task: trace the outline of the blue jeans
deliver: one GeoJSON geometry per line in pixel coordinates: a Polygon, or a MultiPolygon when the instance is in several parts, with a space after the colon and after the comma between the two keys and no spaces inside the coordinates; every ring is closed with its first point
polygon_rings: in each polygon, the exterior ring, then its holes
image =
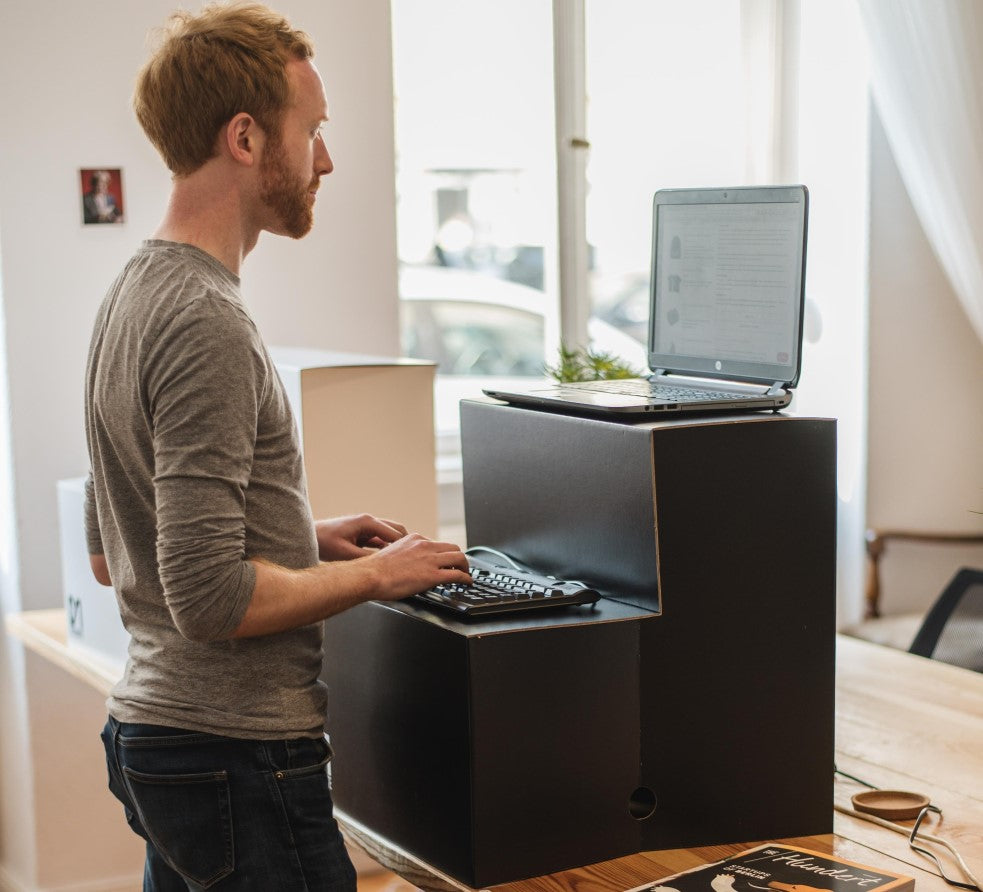
{"type": "Polygon", "coordinates": [[[331,751],[325,740],[304,738],[272,741],[237,739],[161,726],[120,723],[110,716],[101,735],[107,752],[110,791],[122,802],[130,828],[147,842],[143,892],[253,891],[260,892],[353,892],[356,888],[355,872],[334,818],[327,772],[331,751]]]}

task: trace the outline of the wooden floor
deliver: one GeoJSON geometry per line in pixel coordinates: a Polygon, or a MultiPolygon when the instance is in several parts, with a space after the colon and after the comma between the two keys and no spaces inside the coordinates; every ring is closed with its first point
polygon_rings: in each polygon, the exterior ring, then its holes
{"type": "Polygon", "coordinates": [[[414,892],[417,887],[413,886],[394,874],[385,872],[358,877],[358,892],[414,892]]]}

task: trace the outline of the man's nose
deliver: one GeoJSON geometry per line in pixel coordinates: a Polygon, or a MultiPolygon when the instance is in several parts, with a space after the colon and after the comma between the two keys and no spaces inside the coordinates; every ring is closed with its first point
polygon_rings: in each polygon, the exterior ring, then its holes
{"type": "Polygon", "coordinates": [[[334,168],[333,162],[324,141],[323,136],[319,135],[315,143],[314,164],[314,171],[318,177],[330,174],[334,168]]]}

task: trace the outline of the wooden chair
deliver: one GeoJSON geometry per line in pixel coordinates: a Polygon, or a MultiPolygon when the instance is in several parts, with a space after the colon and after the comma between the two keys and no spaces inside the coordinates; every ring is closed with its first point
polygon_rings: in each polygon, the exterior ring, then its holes
{"type": "Polygon", "coordinates": [[[930,545],[983,545],[983,533],[941,533],[894,529],[886,530],[868,529],[866,533],[867,574],[865,596],[865,618],[860,623],[842,630],[847,634],[903,650],[909,649],[924,621],[928,607],[916,613],[882,613],[881,562],[891,543],[903,542],[930,545]]]}
{"type": "Polygon", "coordinates": [[[890,541],[916,542],[925,544],[976,545],[983,545],[983,534],[936,533],[899,530],[884,530],[868,529],[866,533],[867,575],[865,597],[866,604],[865,619],[873,619],[881,616],[880,600],[881,596],[880,562],[890,541]]]}

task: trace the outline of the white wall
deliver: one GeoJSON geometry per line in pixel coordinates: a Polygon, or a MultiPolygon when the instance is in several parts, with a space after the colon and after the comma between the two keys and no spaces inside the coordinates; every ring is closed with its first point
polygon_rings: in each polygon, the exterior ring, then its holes
{"type": "MultiPolygon", "coordinates": [[[[130,110],[131,85],[147,51],[146,32],[163,22],[178,0],[106,0],[80,5],[61,0],[14,0],[0,4],[0,288],[9,391],[9,426],[0,440],[0,507],[9,485],[15,513],[0,520],[0,601],[6,609],[53,607],[61,602],[55,482],[87,471],[82,408],[84,361],[94,313],[106,289],[136,245],[157,227],[170,185],[166,169],[142,134],[130,110]],[[126,224],[82,227],[77,181],[82,167],[123,167],[126,224]],[[10,468],[2,463],[5,435],[9,435],[10,468]]],[[[274,0],[274,5],[314,37],[332,120],[325,131],[336,168],[320,191],[314,232],[301,243],[264,236],[243,268],[244,293],[267,342],[395,355],[398,350],[390,15],[388,0],[274,0]]],[[[68,876],[47,842],[33,853],[29,828],[56,833],[72,819],[77,827],[70,851],[82,851],[105,835],[86,803],[58,794],[75,760],[57,757],[58,746],[74,751],[79,738],[90,753],[92,728],[77,726],[76,715],[44,708],[52,699],[33,679],[40,671],[33,659],[25,663],[19,646],[9,642],[0,649],[4,709],[0,742],[0,878],[49,887],[87,880],[98,865],[88,864],[68,876]]]]}
{"type": "MultiPolygon", "coordinates": [[[[922,230],[903,185],[882,128],[874,114],[871,133],[871,165],[868,468],[867,518],[869,527],[944,532],[983,532],[983,507],[983,403],[983,346],[973,331],[922,230]]],[[[898,545],[890,545],[882,561],[882,598],[885,611],[898,612],[927,607],[960,565],[983,566],[983,548],[898,545]]]]}
{"type": "MultiPolygon", "coordinates": [[[[5,122],[0,139],[0,237],[18,523],[23,607],[54,605],[58,599],[58,568],[52,534],[55,506],[53,481],[86,471],[82,418],[83,362],[95,309],[124,260],[159,221],[170,185],[167,172],[135,122],[129,104],[134,77],[146,54],[145,34],[165,18],[174,0],[106,0],[78,15],[79,8],[58,0],[5,3],[0,12],[0,94],[5,122]],[[121,226],[80,226],[77,168],[93,166],[124,167],[127,222],[121,226]]],[[[398,350],[394,205],[391,63],[388,0],[357,3],[294,0],[279,7],[314,36],[333,120],[326,131],[337,169],[320,193],[315,231],[302,243],[265,236],[243,269],[244,293],[268,342],[391,354],[398,350]]]]}

